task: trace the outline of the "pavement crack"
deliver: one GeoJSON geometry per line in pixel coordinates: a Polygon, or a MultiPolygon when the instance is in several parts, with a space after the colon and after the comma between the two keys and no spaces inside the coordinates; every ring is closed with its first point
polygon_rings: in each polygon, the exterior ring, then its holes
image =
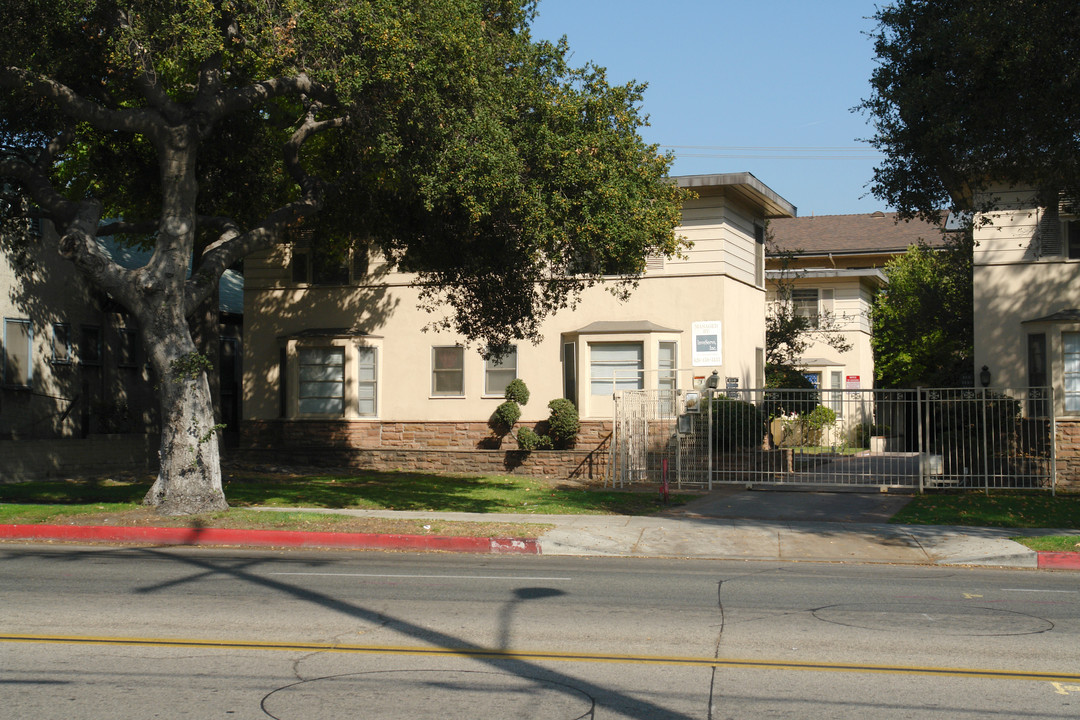
{"type": "MultiPolygon", "coordinates": [[[[720,656],[720,647],[723,637],[725,626],[725,611],[722,598],[723,579],[717,582],[717,603],[720,616],[720,625],[716,640],[714,654],[714,659],[719,660],[720,656]]],[[[716,704],[716,683],[719,666],[714,664],[711,669],[710,684],[708,698],[707,720],[713,720],[714,716],[714,708],[716,704]]]]}

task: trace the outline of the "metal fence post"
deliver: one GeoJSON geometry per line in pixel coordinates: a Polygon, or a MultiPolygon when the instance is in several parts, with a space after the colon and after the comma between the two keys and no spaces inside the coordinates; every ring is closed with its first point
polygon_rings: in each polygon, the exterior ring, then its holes
{"type": "Polygon", "coordinates": [[[919,494],[924,493],[925,464],[924,441],[922,394],[923,388],[916,388],[917,424],[918,441],[917,444],[918,456],[919,494]]]}
{"type": "Polygon", "coordinates": [[[707,487],[710,492],[713,488],[713,457],[714,453],[713,442],[714,433],[713,432],[713,396],[714,390],[707,389],[705,395],[708,411],[708,432],[706,440],[708,459],[707,470],[708,474],[707,479],[707,487]]]}
{"type": "Polygon", "coordinates": [[[982,430],[983,452],[984,488],[986,495],[989,495],[990,484],[989,463],[989,456],[987,436],[987,419],[986,406],[988,403],[988,397],[989,389],[985,388],[983,392],[982,403],[982,430]]]}
{"type": "Polygon", "coordinates": [[[1056,480],[1057,476],[1056,459],[1057,436],[1056,433],[1056,404],[1055,391],[1054,387],[1049,387],[1050,400],[1049,404],[1050,410],[1050,435],[1049,439],[1050,451],[1050,466],[1051,486],[1052,496],[1056,498],[1056,480]]]}

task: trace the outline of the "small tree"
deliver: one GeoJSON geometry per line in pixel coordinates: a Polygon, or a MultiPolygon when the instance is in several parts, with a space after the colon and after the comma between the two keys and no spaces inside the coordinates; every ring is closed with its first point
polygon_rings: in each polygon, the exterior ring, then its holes
{"type": "Polygon", "coordinates": [[[963,376],[971,374],[973,351],[972,244],[970,233],[961,233],[941,249],[932,249],[923,244],[911,247],[905,254],[888,262],[883,270],[889,281],[888,287],[875,298],[872,317],[873,332],[871,342],[874,356],[876,383],[879,387],[906,388],[919,386],[952,387],[961,385],[963,376]]]}

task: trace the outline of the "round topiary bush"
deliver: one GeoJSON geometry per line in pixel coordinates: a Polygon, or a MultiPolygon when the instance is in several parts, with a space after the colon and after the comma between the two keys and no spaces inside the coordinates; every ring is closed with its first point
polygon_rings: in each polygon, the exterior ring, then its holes
{"type": "Polygon", "coordinates": [[[550,410],[549,425],[548,431],[555,446],[562,448],[573,446],[580,429],[579,415],[577,409],[571,401],[565,398],[559,398],[549,402],[548,406],[550,410]]]}
{"type": "Polygon", "coordinates": [[[507,401],[511,401],[523,406],[527,404],[530,396],[529,390],[523,380],[516,378],[507,385],[504,396],[507,401]]]}
{"type": "Polygon", "coordinates": [[[493,420],[496,425],[507,430],[509,430],[521,418],[521,409],[517,402],[509,400],[497,406],[493,414],[493,420]]]}

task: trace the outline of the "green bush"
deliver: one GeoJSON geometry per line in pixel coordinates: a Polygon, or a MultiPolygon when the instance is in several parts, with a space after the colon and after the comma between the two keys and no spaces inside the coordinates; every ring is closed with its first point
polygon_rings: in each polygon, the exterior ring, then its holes
{"type": "Polygon", "coordinates": [[[504,429],[509,430],[521,418],[521,409],[517,402],[509,400],[497,406],[493,414],[493,422],[498,426],[504,429]]]}
{"type": "Polygon", "coordinates": [[[836,421],[836,413],[831,409],[822,405],[818,405],[807,415],[801,419],[806,431],[806,439],[809,445],[823,445],[824,428],[833,426],[836,421]]]}
{"type": "Polygon", "coordinates": [[[554,445],[561,448],[571,447],[575,442],[580,429],[579,415],[577,409],[571,401],[565,398],[559,398],[549,402],[548,406],[550,410],[549,423],[549,432],[554,445]]]}
{"type": "Polygon", "coordinates": [[[528,403],[530,396],[529,390],[523,380],[516,378],[507,385],[504,396],[507,401],[514,402],[523,406],[528,403]]]}
{"type": "Polygon", "coordinates": [[[749,402],[718,396],[712,402],[711,410],[713,417],[712,424],[714,437],[717,447],[722,450],[730,450],[760,447],[767,431],[766,417],[756,406],[749,402]]]}
{"type": "Polygon", "coordinates": [[[793,414],[802,415],[811,413],[820,402],[820,393],[801,371],[788,366],[771,365],[766,367],[766,389],[762,409],[769,418],[793,414]]]}
{"type": "Polygon", "coordinates": [[[518,429],[516,438],[518,443],[519,449],[526,451],[531,451],[539,449],[550,449],[552,446],[552,439],[546,435],[539,435],[531,428],[524,426],[518,429]]]}

